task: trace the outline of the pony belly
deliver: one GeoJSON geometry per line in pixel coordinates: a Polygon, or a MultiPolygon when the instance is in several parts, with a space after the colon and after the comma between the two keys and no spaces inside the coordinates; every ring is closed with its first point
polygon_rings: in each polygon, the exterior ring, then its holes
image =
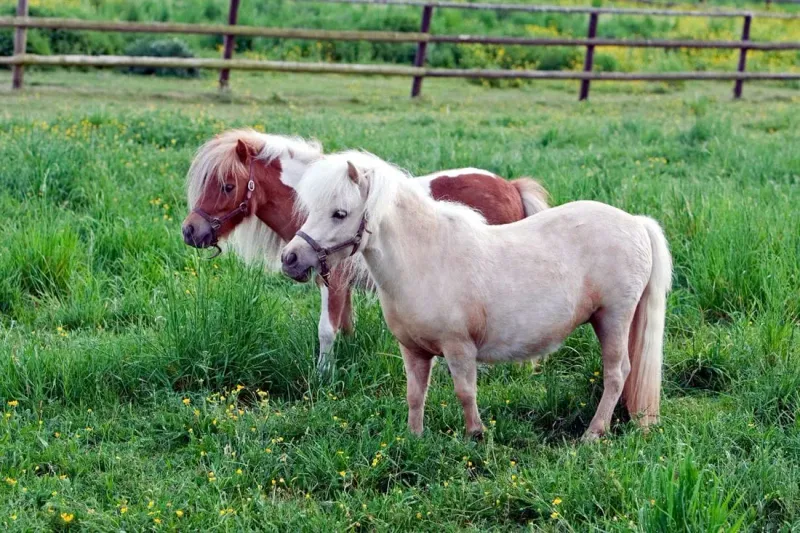
{"type": "Polygon", "coordinates": [[[477,361],[485,363],[500,363],[509,362],[532,361],[541,359],[558,350],[563,342],[564,338],[554,339],[542,339],[531,342],[519,342],[511,344],[503,343],[487,343],[478,350],[477,361]]]}

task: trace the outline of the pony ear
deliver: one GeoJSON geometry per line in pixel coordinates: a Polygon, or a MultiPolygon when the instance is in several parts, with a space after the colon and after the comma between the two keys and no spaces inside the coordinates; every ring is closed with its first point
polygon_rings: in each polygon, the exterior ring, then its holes
{"type": "Polygon", "coordinates": [[[360,174],[358,170],[352,162],[348,161],[347,163],[348,167],[348,176],[352,182],[358,185],[361,179],[360,174]]]}
{"type": "Polygon", "coordinates": [[[366,200],[369,195],[371,170],[365,173],[359,170],[352,162],[348,161],[348,176],[350,180],[358,186],[362,199],[366,200]]]}
{"type": "Polygon", "coordinates": [[[240,139],[237,140],[236,152],[239,159],[243,164],[247,164],[250,156],[251,155],[251,151],[249,147],[245,142],[240,139]]]}

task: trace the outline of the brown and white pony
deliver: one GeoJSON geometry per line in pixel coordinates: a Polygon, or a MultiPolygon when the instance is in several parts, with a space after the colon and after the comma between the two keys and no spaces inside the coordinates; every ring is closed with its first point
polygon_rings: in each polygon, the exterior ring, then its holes
{"type": "Polygon", "coordinates": [[[632,215],[600,202],[576,201],[508,225],[489,226],[477,212],[454,203],[433,201],[409,181],[405,173],[370,154],[353,151],[330,155],[311,166],[298,187],[298,197],[309,216],[295,238],[284,248],[282,259],[284,273],[302,282],[308,269],[320,267],[320,250],[331,250],[325,259],[334,266],[353,250],[362,254],[375,284],[388,327],[397,338],[406,368],[410,431],[420,435],[423,430],[423,411],[434,356],[444,356],[464,411],[468,434],[480,434],[483,428],[476,402],[477,362],[493,363],[530,360],[549,354],[582,323],[591,323],[601,343],[603,364],[603,394],[584,439],[596,439],[608,429],[616,402],[624,395],[629,413],[645,426],[658,420],[660,396],[666,299],[671,283],[671,256],[661,227],[651,218],[632,215]]]}
{"type": "MultiPolygon", "coordinates": [[[[215,246],[219,243],[249,263],[263,263],[269,270],[278,270],[281,248],[294,237],[302,222],[296,215],[297,211],[295,190],[308,166],[323,156],[321,145],[300,138],[266,134],[247,129],[225,131],[204,144],[197,152],[187,175],[187,186],[189,213],[183,223],[183,236],[186,244],[200,248],[215,246]]],[[[486,170],[463,168],[443,171],[418,178],[412,182],[424,194],[438,200],[458,202],[477,210],[492,224],[504,224],[513,222],[547,208],[547,193],[534,179],[524,178],[507,181],[486,170]]],[[[321,313],[318,331],[320,348],[318,366],[324,370],[330,365],[332,347],[338,330],[350,333],[354,327],[351,303],[351,285],[357,269],[341,265],[330,272],[327,285],[316,279],[321,291],[321,313]]]]}

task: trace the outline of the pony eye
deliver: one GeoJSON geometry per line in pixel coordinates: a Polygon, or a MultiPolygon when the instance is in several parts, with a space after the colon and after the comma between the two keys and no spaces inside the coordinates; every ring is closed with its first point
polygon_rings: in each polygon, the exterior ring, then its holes
{"type": "Polygon", "coordinates": [[[223,192],[228,193],[232,192],[234,190],[235,186],[232,184],[224,184],[222,187],[223,192]]]}
{"type": "Polygon", "coordinates": [[[332,217],[335,219],[341,220],[347,217],[347,212],[343,210],[337,210],[333,213],[332,217]]]}

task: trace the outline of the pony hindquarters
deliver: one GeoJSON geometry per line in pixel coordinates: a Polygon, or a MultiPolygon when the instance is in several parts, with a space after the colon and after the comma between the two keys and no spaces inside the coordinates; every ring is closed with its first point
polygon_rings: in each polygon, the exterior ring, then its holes
{"type": "Polygon", "coordinates": [[[628,288],[637,287],[638,296],[633,299],[625,295],[626,291],[616,291],[620,297],[606,302],[589,318],[601,344],[603,367],[603,393],[594,416],[584,436],[584,440],[596,440],[609,429],[614,409],[621,398],[625,399],[629,413],[643,428],[658,421],[660,399],[666,298],[671,279],[671,258],[662,230],[656,222],[646,217],[636,216],[635,220],[644,232],[651,251],[644,279],[632,276],[628,288]]]}
{"type": "Polygon", "coordinates": [[[522,201],[525,216],[528,217],[533,215],[548,208],[548,203],[549,195],[546,189],[537,181],[531,178],[524,177],[509,181],[518,191],[522,201]]]}
{"type": "Polygon", "coordinates": [[[666,297],[671,287],[672,261],[667,242],[662,229],[656,221],[647,217],[636,217],[645,227],[651,242],[652,252],[652,271],[648,282],[638,304],[630,330],[628,347],[631,369],[624,386],[623,395],[627,408],[632,417],[636,417],[642,428],[657,422],[659,418],[666,302],[666,297]]]}

